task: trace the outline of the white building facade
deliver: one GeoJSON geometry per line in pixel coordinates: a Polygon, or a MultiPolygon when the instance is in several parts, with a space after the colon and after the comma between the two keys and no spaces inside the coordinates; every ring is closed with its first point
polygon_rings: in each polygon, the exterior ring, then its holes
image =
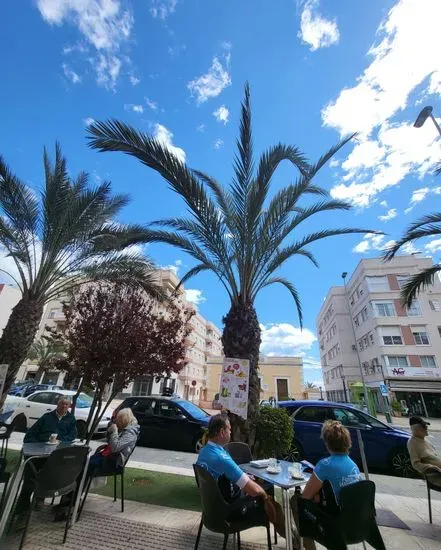
{"type": "MultiPolygon", "coordinates": [[[[157,380],[147,375],[137,379],[125,389],[123,395],[140,395],[161,394],[165,386],[182,397],[198,402],[203,398],[206,391],[205,366],[208,355],[222,355],[221,333],[217,327],[196,311],[191,320],[192,331],[187,338],[186,358],[188,362],[186,366],[179,374],[173,373],[170,379],[161,378],[157,380]]],[[[62,329],[65,321],[63,312],[62,299],[50,301],[45,307],[41,323],[36,339],[40,339],[45,332],[47,327],[62,329]]],[[[169,294],[175,293],[180,280],[172,270],[158,270],[158,278],[161,285],[169,294]]],[[[55,370],[45,372],[37,382],[63,385],[64,374],[55,370]]],[[[27,361],[18,372],[17,380],[35,377],[39,366],[27,361]]],[[[178,299],[184,307],[193,307],[191,303],[186,302],[184,289],[182,285],[178,290],[178,299]]],[[[158,302],[158,308],[163,307],[158,302]]]]}
{"type": "Polygon", "coordinates": [[[437,280],[433,286],[420,293],[410,308],[403,307],[400,298],[400,290],[408,277],[434,264],[431,259],[412,255],[397,257],[386,263],[381,258],[361,260],[345,287],[331,287],[317,318],[317,328],[327,399],[350,401],[351,386],[361,382],[360,365],[378,411],[384,409],[378,386],[384,382],[389,387],[391,398],[403,403],[414,414],[441,418],[441,283],[437,280]]]}

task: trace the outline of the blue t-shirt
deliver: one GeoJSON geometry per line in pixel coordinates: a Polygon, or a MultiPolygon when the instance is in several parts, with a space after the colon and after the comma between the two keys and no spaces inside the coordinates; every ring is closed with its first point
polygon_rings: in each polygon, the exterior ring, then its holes
{"type": "Polygon", "coordinates": [[[223,475],[229,480],[241,489],[245,486],[248,480],[248,477],[234,461],[229,453],[224,448],[217,444],[209,441],[200,452],[196,464],[204,468],[217,480],[223,475]]]}
{"type": "Polygon", "coordinates": [[[358,467],[348,455],[344,454],[335,454],[323,459],[318,462],[314,469],[314,474],[322,483],[326,480],[329,481],[333,489],[336,500],[338,502],[341,489],[345,486],[362,480],[362,478],[358,467]]]}

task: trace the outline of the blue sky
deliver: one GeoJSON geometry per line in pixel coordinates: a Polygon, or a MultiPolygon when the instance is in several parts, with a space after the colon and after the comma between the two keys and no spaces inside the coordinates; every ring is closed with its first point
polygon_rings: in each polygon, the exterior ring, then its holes
{"type": "MultiPolygon", "coordinates": [[[[437,207],[441,192],[441,180],[433,177],[433,166],[440,158],[440,144],[431,121],[418,131],[411,126],[421,107],[430,103],[441,117],[441,59],[437,42],[441,8],[440,0],[352,0],[225,0],[221,2],[196,0],[36,0],[27,3],[8,2],[3,6],[0,48],[2,64],[0,152],[23,180],[37,190],[43,183],[42,150],[44,145],[53,150],[54,140],[60,140],[72,174],[84,169],[91,174],[91,183],[110,178],[116,192],[129,192],[133,200],[123,213],[122,221],[143,222],[184,213],[184,205],[153,172],[121,154],[99,154],[86,148],[86,124],[111,117],[121,119],[157,136],[192,166],[209,172],[225,183],[230,182],[240,104],[246,79],[251,83],[255,148],[258,152],[279,141],[300,146],[312,161],[348,132],[359,131],[358,139],[344,149],[317,179],[334,196],[354,203],[352,213],[324,214],[304,227],[308,231],[323,227],[356,226],[384,230],[386,237],[347,236],[317,243],[312,249],[321,264],[319,270],[299,259],[288,262],[281,272],[295,282],[303,298],[306,328],[300,332],[293,304],[284,289],[270,288],[259,297],[256,304],[263,329],[263,353],[305,355],[305,380],[321,380],[314,320],[329,286],[340,284],[342,271],[351,272],[362,257],[375,256],[413,220],[437,207]]],[[[213,276],[202,274],[186,285],[202,314],[221,326],[222,315],[229,309],[227,298],[213,276]]],[[[174,266],[182,275],[194,262],[170,246],[154,245],[147,250],[160,266],[174,266]]],[[[291,167],[282,166],[274,180],[274,191],[295,179],[296,174],[291,167]]],[[[441,239],[418,243],[418,250],[437,259],[441,246],[441,239]]],[[[0,267],[9,265],[8,260],[0,256],[0,267]]]]}

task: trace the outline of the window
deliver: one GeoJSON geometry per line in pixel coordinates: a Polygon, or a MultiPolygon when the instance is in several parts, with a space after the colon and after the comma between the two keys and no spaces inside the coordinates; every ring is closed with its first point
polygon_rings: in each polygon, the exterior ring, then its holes
{"type": "Polygon", "coordinates": [[[388,355],[390,356],[386,356],[390,367],[408,367],[408,363],[407,356],[394,356],[388,355]]]}
{"type": "Polygon", "coordinates": [[[421,309],[419,304],[418,301],[414,300],[411,305],[411,306],[407,308],[407,312],[408,316],[421,316],[421,309]]]}
{"type": "Polygon", "coordinates": [[[441,327],[439,326],[438,325],[438,331],[441,338],[441,327]]]}
{"type": "Polygon", "coordinates": [[[400,327],[396,327],[390,326],[392,327],[379,327],[379,330],[382,336],[383,344],[386,345],[401,345],[403,344],[401,332],[400,327]]]}
{"type": "Polygon", "coordinates": [[[436,366],[435,357],[433,356],[420,356],[421,363],[422,367],[431,368],[436,368],[437,364],[436,366]]]}
{"type": "Polygon", "coordinates": [[[361,283],[358,287],[358,293],[360,297],[362,296],[364,292],[363,286],[361,283]]]}
{"type": "Polygon", "coordinates": [[[368,312],[367,307],[364,307],[361,312],[361,317],[363,322],[367,320],[368,318],[368,312]]]}
{"type": "Polygon", "coordinates": [[[437,300],[433,300],[429,301],[430,306],[432,310],[437,311],[441,311],[441,301],[437,300]]]}
{"type": "Polygon", "coordinates": [[[429,340],[428,335],[425,329],[425,327],[413,327],[412,329],[412,333],[414,337],[416,345],[429,345],[429,340]]]}
{"type": "Polygon", "coordinates": [[[388,280],[387,276],[382,276],[378,277],[374,276],[367,276],[366,280],[368,288],[371,292],[388,292],[390,289],[388,280]]]}
{"type": "Polygon", "coordinates": [[[374,338],[373,333],[369,333],[369,341],[371,345],[374,345],[374,338]]]}
{"type": "Polygon", "coordinates": [[[317,422],[322,423],[329,419],[332,419],[332,415],[331,410],[326,407],[308,407],[308,406],[300,409],[295,415],[295,421],[317,422]]]}
{"type": "Polygon", "coordinates": [[[156,400],[152,399],[139,399],[129,406],[132,410],[135,416],[143,414],[148,415],[153,415],[156,405],[156,400]]]}
{"type": "Polygon", "coordinates": [[[196,405],[188,401],[178,401],[179,406],[185,410],[187,412],[194,418],[199,419],[205,419],[210,417],[210,415],[205,411],[196,405]]]}
{"type": "Polygon", "coordinates": [[[356,327],[359,327],[359,321],[358,316],[359,315],[355,316],[353,320],[354,320],[354,323],[356,327]]]}
{"type": "Polygon", "coordinates": [[[51,392],[39,392],[29,397],[28,401],[45,404],[53,404],[55,394],[51,392]]]}
{"type": "Polygon", "coordinates": [[[184,416],[184,413],[173,404],[168,402],[160,402],[160,416],[166,417],[169,418],[178,418],[184,416]]]}
{"type": "Polygon", "coordinates": [[[394,306],[392,302],[373,302],[373,306],[374,310],[376,316],[383,317],[390,317],[395,316],[395,311],[394,306]]]}
{"type": "Polygon", "coordinates": [[[402,289],[405,285],[406,283],[409,279],[409,275],[397,275],[397,281],[400,289],[402,289]]]}

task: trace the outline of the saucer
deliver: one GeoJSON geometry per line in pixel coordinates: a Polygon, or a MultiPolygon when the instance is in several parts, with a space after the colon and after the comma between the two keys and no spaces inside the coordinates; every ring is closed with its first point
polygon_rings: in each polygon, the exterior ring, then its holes
{"type": "Polygon", "coordinates": [[[269,467],[265,470],[269,473],[272,474],[277,474],[281,473],[281,468],[277,467],[269,467]]]}

